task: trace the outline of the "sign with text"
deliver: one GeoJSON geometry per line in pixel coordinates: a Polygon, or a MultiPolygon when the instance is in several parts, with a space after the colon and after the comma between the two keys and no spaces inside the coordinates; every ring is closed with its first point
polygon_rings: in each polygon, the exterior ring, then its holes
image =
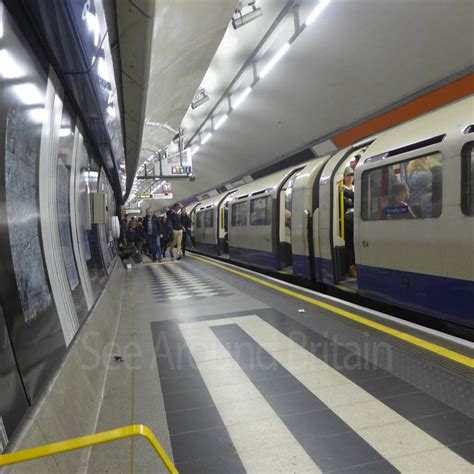
{"type": "MultiPolygon", "coordinates": [[[[188,176],[192,174],[192,157],[189,149],[185,149],[181,154],[176,153],[165,158],[161,160],[161,176],[188,176]]],[[[160,176],[160,163],[156,161],[155,166],[155,175],[160,176]]]]}
{"type": "Polygon", "coordinates": [[[164,192],[160,192],[158,193],[154,193],[153,195],[153,199],[173,199],[173,195],[172,193],[164,192]]]}

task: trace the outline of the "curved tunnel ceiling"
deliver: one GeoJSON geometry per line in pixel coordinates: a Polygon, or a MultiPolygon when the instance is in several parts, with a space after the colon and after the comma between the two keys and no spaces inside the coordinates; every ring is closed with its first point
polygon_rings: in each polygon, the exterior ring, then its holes
{"type": "MultiPolygon", "coordinates": [[[[471,0],[396,2],[389,0],[332,0],[319,18],[298,37],[288,52],[266,78],[258,83],[245,102],[231,114],[225,123],[192,158],[196,182],[178,181],[172,183],[174,197],[181,200],[189,196],[199,194],[290,154],[305,145],[356,122],[444,79],[467,70],[473,63],[473,25],[474,5],[471,0]]],[[[245,28],[256,27],[262,18],[236,31],[229,28],[210,66],[216,90],[223,90],[228,86],[230,68],[224,58],[233,51],[224,51],[233,40],[229,36],[246,35],[245,28]]],[[[203,114],[189,109],[182,122],[189,138],[202,122],[203,114]]],[[[316,3],[310,0],[302,2],[302,21],[316,3]]],[[[268,0],[269,10],[281,8],[288,2],[268,0]]],[[[261,31],[253,35],[254,47],[262,35],[261,31]]],[[[237,71],[243,58],[238,58],[232,70],[237,71]]],[[[261,5],[265,12],[265,1],[260,1],[261,5]]]]}
{"type": "Polygon", "coordinates": [[[155,2],[155,14],[153,32],[151,62],[148,86],[144,126],[140,157],[147,158],[155,151],[169,145],[176,133],[196,91],[206,72],[223,36],[236,5],[236,0],[198,0],[186,1],[163,0],[155,2]]]}

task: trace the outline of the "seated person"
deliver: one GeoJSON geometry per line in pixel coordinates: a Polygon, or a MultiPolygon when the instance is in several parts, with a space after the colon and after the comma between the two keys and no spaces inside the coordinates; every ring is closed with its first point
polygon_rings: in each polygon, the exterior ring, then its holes
{"type": "Polygon", "coordinates": [[[383,218],[392,220],[399,219],[414,219],[416,217],[408,202],[410,195],[408,186],[406,183],[398,182],[391,186],[391,197],[389,206],[384,209],[384,214],[383,218]]]}

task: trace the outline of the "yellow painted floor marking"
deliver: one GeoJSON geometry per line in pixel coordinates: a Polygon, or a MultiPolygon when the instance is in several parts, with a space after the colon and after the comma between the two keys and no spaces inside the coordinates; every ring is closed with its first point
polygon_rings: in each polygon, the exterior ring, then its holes
{"type": "Polygon", "coordinates": [[[390,335],[404,341],[471,368],[474,368],[474,358],[459,353],[405,332],[398,330],[343,309],[316,299],[257,277],[212,261],[202,257],[191,255],[193,258],[235,274],[285,294],[335,313],[341,316],[390,335]]]}

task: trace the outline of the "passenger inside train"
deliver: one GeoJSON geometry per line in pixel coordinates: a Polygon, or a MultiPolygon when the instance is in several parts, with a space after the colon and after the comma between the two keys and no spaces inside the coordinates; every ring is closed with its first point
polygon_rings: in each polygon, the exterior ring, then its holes
{"type": "Polygon", "coordinates": [[[357,276],[355,261],[354,244],[354,169],[358,162],[360,155],[356,155],[354,163],[354,168],[352,166],[348,166],[344,169],[342,194],[344,214],[344,234],[346,253],[346,260],[347,274],[349,278],[356,278],[357,276]]]}

